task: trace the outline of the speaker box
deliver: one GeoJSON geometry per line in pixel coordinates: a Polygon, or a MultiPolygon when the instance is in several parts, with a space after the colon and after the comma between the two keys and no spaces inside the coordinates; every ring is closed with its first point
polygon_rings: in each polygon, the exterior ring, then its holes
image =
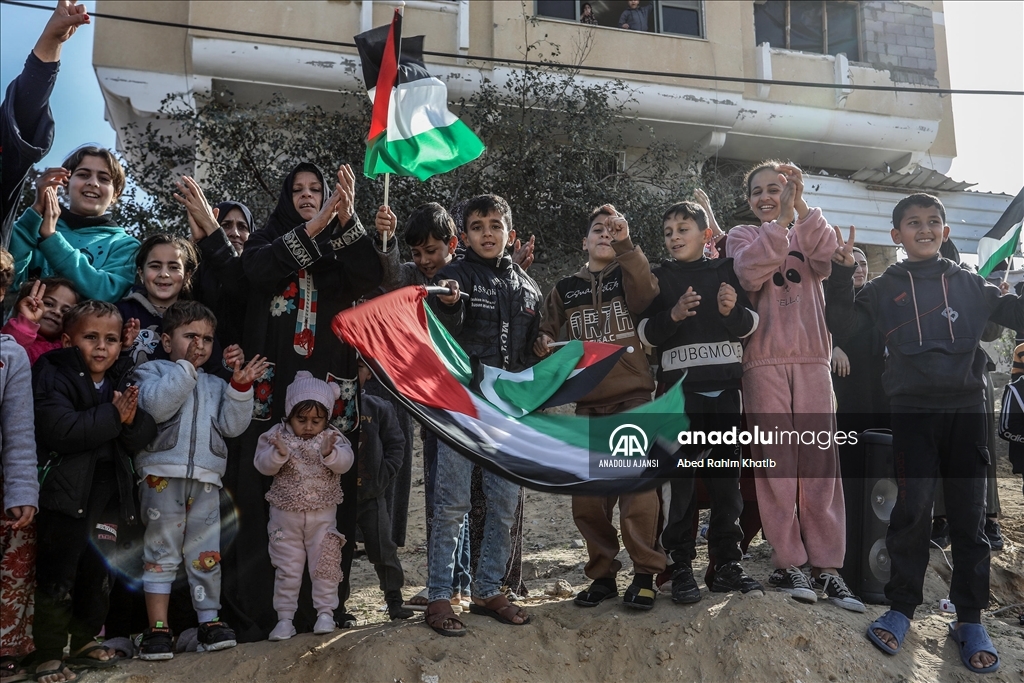
{"type": "MultiPolygon", "coordinates": [[[[887,430],[866,430],[858,436],[864,444],[864,469],[861,526],[861,541],[859,550],[861,579],[859,595],[865,603],[887,604],[883,589],[890,578],[890,561],[885,541],[890,515],[896,502],[897,488],[894,478],[894,469],[892,449],[892,434],[887,430]]],[[[854,521],[847,519],[848,526],[854,521]]],[[[846,556],[851,557],[849,548],[846,556]]]]}

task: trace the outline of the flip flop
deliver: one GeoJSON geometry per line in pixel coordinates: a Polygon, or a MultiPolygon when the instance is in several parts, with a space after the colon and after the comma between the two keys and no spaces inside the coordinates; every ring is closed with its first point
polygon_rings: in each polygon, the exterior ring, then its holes
{"type": "Polygon", "coordinates": [[[421,604],[408,602],[411,600],[419,598],[429,601],[429,590],[426,587],[404,602],[403,606],[409,610],[425,612],[427,608],[427,603],[421,604]]]}
{"type": "Polygon", "coordinates": [[[32,675],[34,680],[38,681],[45,677],[58,674],[63,676],[67,682],[78,680],[79,677],[62,661],[57,668],[47,669],[41,671],[37,669],[32,675]]]}
{"type": "Polygon", "coordinates": [[[99,643],[86,646],[78,651],[73,655],[64,660],[64,664],[70,667],[84,669],[104,669],[118,665],[119,659],[116,654],[107,660],[101,660],[87,656],[91,653],[100,650],[110,653],[110,649],[99,643]]]}
{"type": "Polygon", "coordinates": [[[653,589],[643,588],[635,584],[631,584],[627,589],[623,597],[623,605],[630,608],[638,610],[647,611],[652,610],[657,595],[653,589]]]}
{"type": "Polygon", "coordinates": [[[502,623],[514,626],[523,626],[529,623],[531,618],[526,614],[523,622],[515,622],[511,617],[517,615],[521,615],[522,611],[519,606],[511,602],[502,594],[498,594],[489,599],[482,605],[472,601],[468,610],[474,614],[490,617],[497,620],[502,623]],[[498,604],[499,599],[505,602],[495,609],[489,606],[491,604],[498,604]],[[509,613],[510,608],[513,612],[509,613]]]}
{"type": "Polygon", "coordinates": [[[953,638],[958,646],[962,662],[966,668],[972,672],[981,674],[994,672],[998,670],[1000,665],[1000,660],[996,649],[983,625],[979,623],[963,623],[957,626],[958,622],[949,622],[949,637],[953,638]],[[995,656],[996,660],[992,665],[984,668],[974,668],[970,662],[971,657],[980,652],[986,652],[995,656]]]}
{"type": "Polygon", "coordinates": [[[910,620],[903,614],[894,610],[889,610],[870,625],[867,630],[866,634],[869,640],[881,651],[889,655],[896,655],[900,650],[910,626],[910,620]],[[896,639],[898,644],[895,649],[891,648],[878,636],[873,632],[876,628],[890,632],[896,639]]]}

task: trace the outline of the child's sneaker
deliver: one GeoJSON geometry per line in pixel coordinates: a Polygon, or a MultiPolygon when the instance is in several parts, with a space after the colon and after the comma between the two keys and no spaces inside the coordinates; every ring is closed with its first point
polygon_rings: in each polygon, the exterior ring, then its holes
{"type": "Polygon", "coordinates": [[[325,613],[319,614],[314,626],[313,631],[314,635],[323,635],[331,633],[335,630],[337,626],[334,619],[333,614],[325,613]]]}
{"type": "Polygon", "coordinates": [[[716,568],[714,580],[710,589],[713,592],[731,592],[738,591],[744,594],[752,593],[763,596],[764,590],[761,584],[746,574],[739,562],[731,561],[716,568]]]}
{"type": "Polygon", "coordinates": [[[777,569],[769,576],[768,583],[777,590],[789,593],[797,600],[809,604],[814,604],[817,600],[816,592],[811,588],[809,579],[799,567],[791,566],[786,569],[777,569]]]}
{"type": "Polygon", "coordinates": [[[213,621],[202,623],[198,628],[198,644],[197,651],[202,652],[208,652],[217,651],[237,646],[235,632],[225,623],[218,619],[213,621]]]}
{"type": "Polygon", "coordinates": [[[292,621],[288,619],[281,619],[271,632],[268,638],[271,641],[282,641],[290,639],[297,634],[292,621]]]}
{"type": "Polygon", "coordinates": [[[672,577],[672,598],[673,602],[681,604],[692,604],[700,601],[701,597],[700,589],[695,580],[691,566],[683,565],[674,571],[672,577]]]}
{"type": "Polygon", "coordinates": [[[836,574],[822,573],[814,580],[815,587],[822,592],[823,596],[827,597],[831,603],[841,608],[860,613],[864,613],[866,608],[863,602],[852,593],[841,576],[836,574]]]}
{"type": "Polygon", "coordinates": [[[162,622],[157,622],[155,626],[148,628],[142,633],[139,644],[139,658],[148,661],[156,661],[172,659],[174,655],[173,646],[173,636],[170,628],[164,626],[162,622]]]}

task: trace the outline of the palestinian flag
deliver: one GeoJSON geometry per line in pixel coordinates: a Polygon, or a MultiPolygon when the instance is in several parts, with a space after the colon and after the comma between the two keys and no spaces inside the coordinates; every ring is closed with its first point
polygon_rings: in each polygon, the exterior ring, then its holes
{"type": "Polygon", "coordinates": [[[448,110],[447,88],[443,82],[428,73],[422,60],[423,36],[417,36],[402,42],[402,9],[396,9],[392,23],[355,36],[363,71],[364,81],[373,104],[372,122],[368,136],[364,173],[371,178],[383,173],[414,176],[422,181],[474,160],[484,152],[484,145],[468,127],[448,110]]]}
{"type": "Polygon", "coordinates": [[[998,220],[994,227],[979,240],[977,250],[979,267],[978,272],[983,277],[987,277],[999,263],[1005,260],[1010,264],[1010,259],[1016,252],[1021,240],[1022,228],[1022,220],[1024,220],[1024,189],[1023,187],[998,220]]]}
{"type": "Polygon", "coordinates": [[[688,428],[681,387],[677,386],[655,401],[618,415],[589,418],[557,414],[537,414],[534,410],[580,399],[602,380],[625,350],[617,345],[573,341],[524,372],[512,373],[482,366],[469,358],[425,304],[423,287],[405,287],[339,313],[332,324],[335,334],[360,351],[382,384],[392,392],[413,415],[462,455],[514,482],[537,490],[585,495],[611,495],[653,487],[674,468],[678,432],[688,428]]]}

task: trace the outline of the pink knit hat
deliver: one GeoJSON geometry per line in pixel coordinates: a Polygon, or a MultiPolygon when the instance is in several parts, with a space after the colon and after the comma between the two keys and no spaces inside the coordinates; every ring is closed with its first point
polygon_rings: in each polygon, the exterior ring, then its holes
{"type": "Polygon", "coordinates": [[[340,396],[340,387],[336,384],[315,378],[308,371],[298,371],[292,383],[287,387],[285,402],[285,416],[290,415],[296,405],[307,400],[313,400],[325,407],[328,415],[332,413],[336,402],[340,396]]]}

